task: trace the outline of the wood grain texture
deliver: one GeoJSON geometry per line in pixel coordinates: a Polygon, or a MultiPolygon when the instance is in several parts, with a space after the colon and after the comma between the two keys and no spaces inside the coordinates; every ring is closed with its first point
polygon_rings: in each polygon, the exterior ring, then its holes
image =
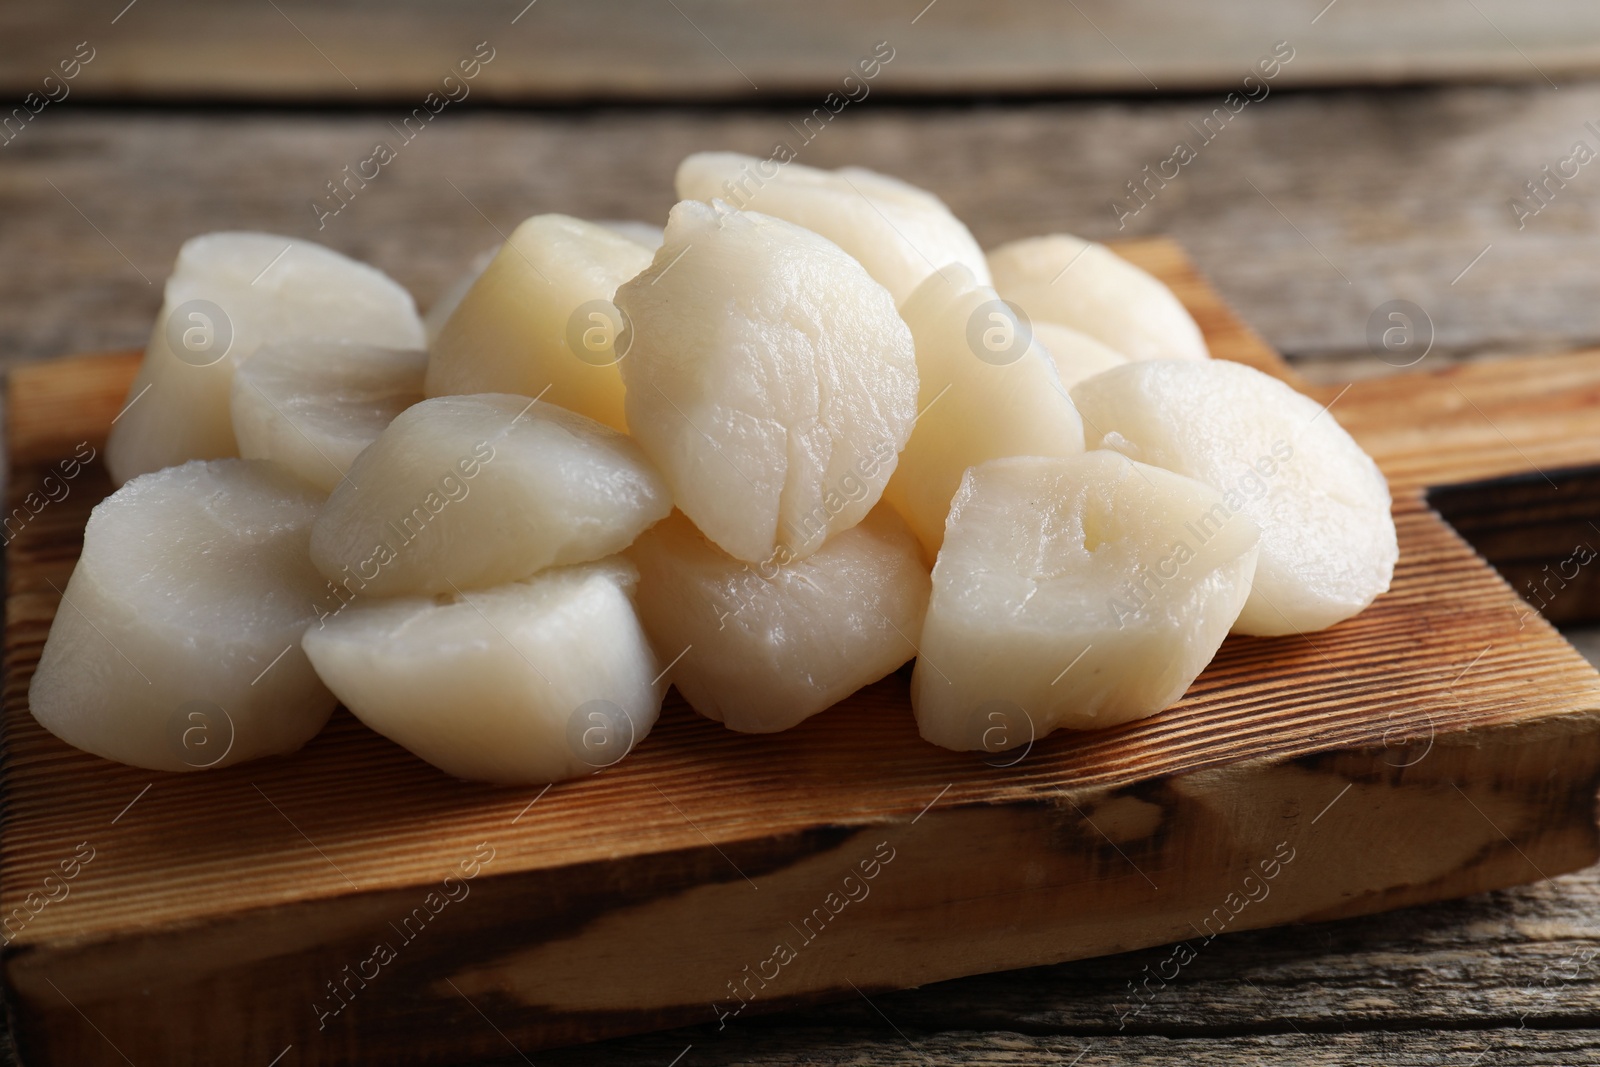
{"type": "MultiPolygon", "coordinates": [[[[1592,1031],[1543,1030],[1501,1033],[1439,1032],[1255,1035],[1212,1038],[1144,1036],[1091,1039],[1019,1033],[982,1034],[951,1032],[912,1036],[879,1045],[864,1059],[861,1040],[852,1033],[821,1034],[794,1029],[775,1029],[753,1035],[739,1035],[722,1044],[704,1043],[692,1046],[699,1064],[761,1067],[802,1062],[813,1067],[854,1067],[867,1063],[892,1067],[941,1063],[977,1067],[1019,1067],[1043,1063],[1092,1066],[1136,1064],[1146,1067],[1235,1067],[1242,1063],[1294,1064],[1298,1067],[1364,1067],[1377,1063],[1409,1067],[1436,1067],[1477,1062],[1552,1067],[1593,1062],[1600,1053],[1600,1041],[1592,1031]]],[[[665,1064],[686,1047],[661,1042],[648,1046],[648,1053],[617,1060],[615,1050],[572,1050],[542,1057],[552,1065],[625,1064],[665,1064]]]]}
{"type": "MultiPolygon", "coordinates": [[[[1110,205],[1215,103],[1205,98],[917,108],[880,106],[876,97],[847,109],[798,156],[819,167],[859,163],[919,182],[946,199],[985,245],[1060,229],[1102,239],[1162,233],[1177,237],[1245,320],[1308,375],[1320,361],[1338,359],[1330,378],[1392,371],[1368,350],[1368,319],[1387,300],[1410,299],[1430,315],[1435,341],[1422,369],[1463,357],[1516,355],[1600,345],[1600,173],[1588,166],[1520,231],[1507,202],[1570,148],[1600,111],[1600,87],[1590,84],[1338,93],[1277,93],[1249,108],[1120,233],[1110,205]]],[[[318,240],[387,270],[426,304],[477,254],[530,214],[554,210],[589,217],[665,218],[676,162],[689,152],[710,147],[765,153],[803,117],[806,109],[621,109],[512,113],[447,110],[320,233],[309,204],[341,169],[366,157],[403,108],[344,115],[96,110],[69,102],[49,109],[0,156],[0,363],[142,345],[159,303],[159,286],[184,238],[213,229],[252,228],[318,240]]]]}
{"type": "Polygon", "coordinates": [[[1548,882],[1369,917],[1230,934],[1208,945],[1149,1010],[1123,1024],[1129,984],[1170,956],[1169,947],[939,983],[922,989],[852,998],[828,1006],[745,1021],[721,1031],[709,1024],[540,1054],[538,1062],[563,1067],[661,1067],[692,1046],[682,1064],[725,1064],[769,1061],[835,1064],[893,1062],[915,1047],[923,1064],[1015,1063],[1020,1041],[1033,1062],[1069,1064],[1082,1052],[1084,1067],[1113,1064],[1160,1067],[1177,1062],[1272,1063],[1309,1061],[1343,1064],[1507,1064],[1588,1061],[1600,1012],[1600,867],[1548,882]]]}
{"type": "Polygon", "coordinates": [[[1291,40],[1301,52],[1282,80],[1300,86],[1476,79],[1540,81],[1600,70],[1600,13],[1580,0],[1550,0],[1533,6],[1509,0],[1417,0],[1401,6],[1373,0],[1285,4],[1267,0],[1228,0],[1200,5],[1174,0],[1086,0],[1074,5],[1045,0],[908,0],[866,5],[840,0],[749,4],[726,0],[617,0],[604,4],[480,0],[444,5],[424,1],[210,5],[196,0],[139,5],[116,17],[122,6],[75,1],[48,5],[10,4],[0,10],[0,37],[10,45],[0,66],[0,89],[20,98],[85,36],[101,50],[75,88],[86,97],[341,101],[422,97],[480,40],[491,40],[500,54],[474,85],[483,98],[505,101],[684,99],[745,100],[826,93],[881,39],[894,43],[898,55],[880,83],[884,92],[911,94],[1185,91],[1234,87],[1276,40],[1291,40]]]}
{"type": "MultiPolygon", "coordinates": [[[[897,675],[778,739],[732,735],[673,703],[646,744],[617,769],[548,791],[494,789],[450,781],[342,715],[301,754],[211,774],[155,777],[73,752],[26,716],[25,684],[74,557],[85,511],[107,487],[95,468],[19,528],[10,548],[0,912],[9,916],[82,841],[96,852],[67,897],[14,924],[4,960],[22,1045],[54,1062],[210,1062],[222,1049],[265,1062],[290,1043],[303,1063],[345,1063],[363,1057],[438,1062],[645,1029],[705,1020],[736,1007],[735,983],[754,999],[739,1016],[948,978],[1293,921],[1335,918],[1504,886],[1583,866],[1596,857],[1595,790],[1600,780],[1600,677],[1540,619],[1525,619],[1504,583],[1424,504],[1422,485],[1517,470],[1503,447],[1571,465],[1600,462],[1600,441],[1550,435],[1560,420],[1519,418],[1542,402],[1579,416],[1589,394],[1506,393],[1501,365],[1410,377],[1402,406],[1366,387],[1326,396],[1340,419],[1365,412],[1379,429],[1447,390],[1479,397],[1486,421],[1458,464],[1418,468],[1404,441],[1375,431],[1367,445],[1394,476],[1403,555],[1393,590],[1361,617],[1306,639],[1231,640],[1183,701],[1157,718],[1096,734],[1051,736],[1006,769],[920,743],[897,675]],[[478,847],[494,852],[468,898],[411,938],[394,927],[478,847]],[[844,876],[888,850],[868,898],[800,930],[844,876]],[[368,982],[348,977],[381,938],[398,943],[397,959],[368,982]],[[778,980],[749,985],[778,938],[801,946],[778,980]],[[1244,904],[1245,876],[1277,858],[1270,894],[1244,904]],[[317,1025],[329,982],[343,982],[349,1006],[317,1025]]],[[[59,455],[99,442],[134,363],[126,356],[21,368],[12,378],[13,507],[59,455]]],[[[1130,248],[1189,300],[1218,354],[1271,359],[1169,246],[1130,248]]],[[[1600,352],[1559,364],[1600,383],[1600,352]]]]}

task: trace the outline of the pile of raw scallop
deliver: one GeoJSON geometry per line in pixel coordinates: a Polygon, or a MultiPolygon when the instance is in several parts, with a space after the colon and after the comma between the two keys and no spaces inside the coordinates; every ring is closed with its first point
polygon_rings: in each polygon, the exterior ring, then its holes
{"type": "MultiPolygon", "coordinates": [[[[508,783],[547,783],[610,767],[647,738],[670,684],[695,711],[738,732],[784,732],[911,662],[910,703],[922,738],[950,749],[995,752],[1027,746],[1055,729],[1094,729],[1152,715],[1178,701],[1230,633],[1273,637],[1321,630],[1359,613],[1389,586],[1398,551],[1385,478],[1329,411],[1270,375],[1210,356],[1197,324],[1165,285],[1103,246],[1058,233],[983,251],[938,197],[858,167],[827,171],[718,151],[684,160],[666,227],[539,214],[478,260],[425,316],[386,274],[311,242],[257,233],[213,233],[187,241],[105,458],[117,490],[95,508],[29,692],[33,716],[70,745],[135,766],[179,772],[296,751],[319,733],[337,705],[424,760],[458,777],[508,783]]],[[[850,730],[859,702],[828,713],[826,728],[850,730]]]]}

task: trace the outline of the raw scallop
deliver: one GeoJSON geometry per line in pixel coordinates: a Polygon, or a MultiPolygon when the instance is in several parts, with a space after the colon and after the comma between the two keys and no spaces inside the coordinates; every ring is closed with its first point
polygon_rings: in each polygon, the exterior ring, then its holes
{"type": "Polygon", "coordinates": [[[1206,483],[1223,495],[1219,505],[1226,513],[1243,513],[1261,527],[1262,537],[1254,590],[1235,627],[1237,632],[1265,636],[1320,630],[1360,612],[1388,587],[1399,552],[1387,483],[1376,465],[1322,405],[1256,369],[1228,360],[1166,361],[1132,364],[1081,383],[1074,391],[1093,443],[1206,483]]]}
{"type": "Polygon", "coordinates": [[[117,485],[137,475],[195,459],[230,457],[239,454],[231,419],[230,388],[236,367],[249,358],[262,343],[319,337],[396,348],[422,348],[425,334],[410,295],[382,272],[309,241],[259,233],[227,232],[199,236],[184,243],[165,289],[165,300],[125,407],[112,426],[106,452],[108,470],[117,485]]]}
{"type": "Polygon", "coordinates": [[[1260,532],[1246,516],[1235,515],[1216,527],[1206,522],[1220,495],[1200,483],[1104,450],[1066,459],[1022,457],[992,461],[969,470],[952,506],[912,682],[912,702],[923,738],[950,749],[996,752],[1021,747],[1057,728],[1102,727],[1154,714],[1179,699],[1217,651],[1249,593],[1260,532]]]}
{"type": "Polygon", "coordinates": [[[967,468],[990,459],[1016,455],[1069,456],[1084,451],[1081,421],[1048,353],[1033,340],[1027,326],[988,289],[962,268],[953,265],[930,277],[901,308],[915,339],[920,385],[918,420],[884,496],[908,522],[931,562],[939,550],[951,501],[967,468]]]}
{"type": "Polygon", "coordinates": [[[623,324],[612,301],[618,285],[645,269],[652,260],[648,249],[603,225],[557,214],[545,214],[523,221],[463,298],[431,345],[425,392],[430,396],[508,392],[535,397],[576,412],[618,430],[625,430],[622,383],[617,364],[627,353],[615,345],[623,324]]]}
{"type": "Polygon", "coordinates": [[[304,634],[305,653],[342,703],[365,724],[443,770],[460,777],[509,784],[539,784],[580,776],[616,763],[649,733],[658,715],[666,685],[628,597],[637,576],[629,564],[615,559],[543,572],[527,580],[447,597],[410,597],[362,602],[304,634]]]}
{"type": "Polygon", "coordinates": [[[1069,326],[1095,338],[1131,360],[1174,359],[1208,359],[1209,352],[1199,328],[1183,305],[1165,284],[1106,247],[1064,233],[1016,241],[991,251],[987,261],[1000,297],[1018,304],[1029,318],[1069,326]]]}
{"type": "Polygon", "coordinates": [[[1054,323],[1040,321],[1031,323],[1032,336],[1050,355],[1063,385],[1068,391],[1079,382],[1110,369],[1127,364],[1129,360],[1108,346],[1077,330],[1054,323]]]}
{"type": "Polygon", "coordinates": [[[321,497],[280,468],[265,462],[231,459],[192,462],[135,478],[94,508],[85,531],[82,553],[68,583],[29,690],[30,710],[41,725],[73,746],[116,761],[155,770],[182,771],[224,766],[298,749],[319,732],[334,708],[334,698],[315,675],[300,646],[300,636],[327,594],[326,584],[310,563],[307,543],[321,497]]]}
{"type": "Polygon", "coordinates": [[[718,198],[737,208],[775,216],[822,235],[856,258],[869,274],[888,289],[897,303],[903,302],[929,274],[949,263],[961,263],[986,285],[989,280],[985,257],[969,231],[936,196],[902,181],[855,166],[832,171],[729,152],[701,152],[686,157],[677,170],[676,189],[680,198],[708,201],[718,198]]]}
{"type": "Polygon", "coordinates": [[[491,394],[434,398],[407,409],[359,457],[328,500],[311,534],[311,556],[323,574],[353,594],[382,596],[440,593],[492,586],[524,578],[544,568],[600,559],[626,548],[642,530],[667,515],[672,505],[666,486],[631,439],[570,411],[520,396],[491,394]]]}
{"type": "Polygon", "coordinates": [[[639,614],[661,658],[676,661],[669,678],[696,711],[737,731],[761,733],[785,730],[895,670],[914,656],[928,597],[930,579],[915,538],[892,510],[880,505],[860,524],[833,536],[813,555],[785,566],[756,566],[733,559],[706,540],[680,512],[645,533],[628,553],[640,570],[639,614]]]}
{"type": "Polygon", "coordinates": [[[723,551],[746,562],[805,558],[830,535],[858,523],[877,501],[915,418],[917,372],[912,340],[888,293],[835,244],[782,220],[686,200],[671,210],[664,244],[650,269],[618,289],[617,302],[631,321],[631,351],[622,365],[628,426],[670,484],[676,505],[723,551]]]}
{"type": "Polygon", "coordinates": [[[402,411],[421,400],[427,353],[421,350],[397,350],[350,342],[313,339],[265,344],[236,370],[232,386],[231,409],[239,450],[244,459],[273,459],[327,494],[338,485],[357,456],[402,411]]]}
{"type": "Polygon", "coordinates": [[[598,224],[638,244],[653,254],[662,245],[664,238],[664,231],[663,227],[647,222],[632,220],[600,220],[598,224]]]}

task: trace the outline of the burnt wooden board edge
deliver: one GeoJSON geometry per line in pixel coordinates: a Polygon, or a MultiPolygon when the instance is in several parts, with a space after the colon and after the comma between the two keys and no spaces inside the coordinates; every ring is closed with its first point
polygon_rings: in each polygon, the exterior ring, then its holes
{"type": "Polygon", "coordinates": [[[1579,466],[1533,472],[1493,479],[1436,486],[1425,492],[1426,504],[1483,557],[1529,605],[1551,623],[1561,626],[1583,626],[1600,622],[1600,575],[1588,566],[1600,551],[1600,466],[1579,466]]]}
{"type": "Polygon", "coordinates": [[[783,840],[658,855],[657,879],[620,885],[606,863],[478,879],[464,898],[406,942],[387,924],[421,903],[410,889],[283,907],[130,939],[30,947],[7,958],[7,980],[22,1007],[16,1030],[25,1051],[48,1050],[51,1062],[118,1063],[119,1054],[81,1019],[92,1018],[134,1062],[205,1063],[218,1047],[265,1062],[292,1042],[299,1063],[342,1063],[349,1048],[407,1050],[407,1063],[503,1055],[502,1037],[483,1025],[479,1010],[524,1051],[673,1026],[719,1023],[868,992],[1171,943],[1195,952],[1223,932],[1357,915],[1507,886],[1585,866],[1600,855],[1594,796],[1600,783],[1600,710],[1442,738],[1333,750],[1289,760],[1252,759],[1126,787],[1075,792],[1057,800],[937,807],[918,820],[819,829],[783,840]],[[1352,847],[1393,853],[1390,884],[1371,887],[1347,860],[1352,847]],[[283,1009],[263,1019],[260,989],[292,990],[283,1009]],[[397,957],[375,977],[361,966],[385,940],[397,957]],[[792,945],[797,958],[765,982],[776,941],[792,945]],[[1017,871],[996,862],[1021,846],[1039,862],[1017,871]],[[833,913],[827,894],[851,896],[850,873],[867,894],[833,913]],[[939,880],[962,870],[963,895],[952,903],[939,880]],[[903,970],[906,941],[918,941],[919,968],[903,970]],[[530,898],[550,906],[507,921],[530,898]],[[762,883],[753,892],[734,867],[762,883]],[[860,863],[882,860],[870,879],[860,863]]]}

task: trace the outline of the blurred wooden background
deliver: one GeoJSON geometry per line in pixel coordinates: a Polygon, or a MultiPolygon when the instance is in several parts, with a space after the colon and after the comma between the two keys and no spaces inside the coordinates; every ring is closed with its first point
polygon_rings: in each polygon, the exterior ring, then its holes
{"type": "Polygon", "coordinates": [[[1527,80],[1536,70],[1553,79],[1593,70],[1600,61],[1600,8],[1583,0],[1333,0],[918,0],[763,3],[739,0],[510,0],[215,3],[200,0],[135,0],[71,0],[49,4],[7,4],[0,11],[0,87],[18,96],[54,63],[66,39],[101,38],[118,43],[81,83],[84,97],[115,98],[357,102],[421,96],[473,44],[488,37],[514,57],[486,72],[476,91],[499,102],[666,99],[730,100],[756,93],[806,95],[827,92],[870,44],[883,39],[906,49],[881,84],[885,93],[924,94],[1189,91],[1230,87],[1249,69],[1266,42],[1317,37],[1317,47],[1285,74],[1284,83],[1303,87],[1444,80],[1527,80]]]}
{"type": "MultiPolygon", "coordinates": [[[[427,304],[475,254],[534,212],[661,220],[678,158],[701,147],[767,153],[779,139],[799,147],[803,122],[881,40],[895,51],[862,100],[847,105],[798,154],[809,165],[863,164],[921,183],[947,199],[985,245],[1061,228],[1101,239],[1166,232],[1179,238],[1237,308],[1308,373],[1329,380],[1394,371],[1370,346],[1367,322],[1381,303],[1404,298],[1426,310],[1435,339],[1423,364],[1600,345],[1600,161],[1549,179],[1581,142],[1600,156],[1600,5],[1572,0],[1215,0],[911,0],[889,3],[669,0],[346,3],[75,0],[0,6],[0,365],[143,342],[179,243],[204,230],[251,227],[316,239],[385,268],[427,304]],[[320,230],[313,206],[344,167],[365,159],[480,41],[495,51],[482,73],[320,230]],[[1280,40],[1295,51],[1263,99],[1248,105],[1124,226],[1129,183],[1166,158],[1280,40]],[[86,41],[94,56],[70,82],[44,81],[86,41]],[[60,98],[4,127],[31,92],[60,98]]],[[[959,982],[716,1031],[713,1026],[538,1057],[540,1063],[809,1063],[1476,1064],[1600,1062],[1600,880],[1592,870],[1529,888],[1372,919],[1222,937],[1127,1030],[1117,1026],[1126,983],[1166,956],[1163,950],[959,982]]]]}
{"type": "Polygon", "coordinates": [[[1560,165],[1580,139],[1599,152],[1600,88],[1600,4],[1503,0],[1223,0],[1048,0],[768,3],[680,0],[302,4],[281,0],[219,5],[167,0],[0,5],[0,108],[65,95],[25,122],[14,118],[0,150],[0,360],[141,343],[160,283],[183,237],[210,229],[247,226],[313,237],[389,269],[426,304],[477,251],[535,211],[660,219],[669,205],[671,169],[682,154],[707,146],[767,153],[780,138],[799,145],[803,123],[882,40],[894,55],[799,155],[816,166],[858,161],[923,183],[945,197],[986,244],[1054,228],[1102,238],[1163,232],[1178,236],[1248,318],[1293,359],[1357,358],[1329,375],[1386,370],[1367,355],[1366,318],[1387,299],[1409,299],[1427,310],[1437,335],[1433,357],[1568,347],[1600,341],[1600,246],[1594,236],[1600,166],[1552,183],[1541,168],[1560,165]],[[351,205],[319,232],[311,205],[344,168],[365,159],[481,41],[495,57],[351,205]],[[1294,52],[1275,80],[1133,218],[1127,185],[1169,156],[1281,40],[1294,52]],[[1510,204],[1542,181],[1551,203],[1521,220],[1510,204]],[[94,56],[69,82],[44,80],[85,43],[94,56]]]}

